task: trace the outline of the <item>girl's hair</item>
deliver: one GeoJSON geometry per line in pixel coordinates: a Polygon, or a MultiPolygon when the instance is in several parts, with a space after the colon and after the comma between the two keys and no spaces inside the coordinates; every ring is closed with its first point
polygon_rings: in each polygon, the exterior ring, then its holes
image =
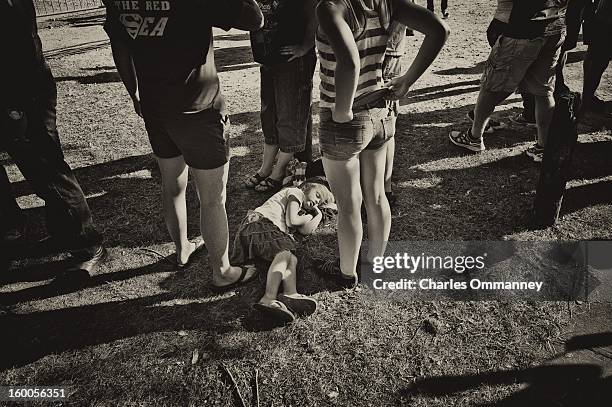
{"type": "Polygon", "coordinates": [[[313,177],[315,178],[308,179],[301,184],[300,184],[299,188],[306,193],[307,192],[315,188],[318,189],[321,194],[321,200],[326,203],[334,203],[335,199],[329,188],[328,184],[324,177],[313,177]]]}

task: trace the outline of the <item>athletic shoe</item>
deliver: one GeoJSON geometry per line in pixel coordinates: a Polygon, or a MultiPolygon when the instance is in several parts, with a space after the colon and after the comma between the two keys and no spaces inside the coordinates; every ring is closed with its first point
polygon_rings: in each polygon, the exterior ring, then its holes
{"type": "Polygon", "coordinates": [[[513,116],[510,117],[510,121],[516,124],[522,125],[534,128],[537,128],[535,121],[531,121],[526,119],[523,114],[524,113],[518,113],[517,115],[513,116]]]}
{"type": "Polygon", "coordinates": [[[529,147],[525,152],[525,154],[529,157],[535,162],[542,162],[544,152],[544,148],[537,144],[537,143],[529,147]]]}
{"type": "MultiPolygon", "coordinates": [[[[485,128],[484,133],[488,134],[492,134],[494,131],[505,128],[505,126],[500,122],[496,120],[492,119],[490,119],[485,128]]],[[[473,123],[474,119],[474,110],[470,110],[467,114],[468,119],[473,123]]]]}
{"type": "Polygon", "coordinates": [[[446,11],[442,11],[442,17],[443,19],[447,19],[449,16],[449,12],[445,10],[446,11]]]}
{"type": "Polygon", "coordinates": [[[356,287],[358,283],[358,277],[356,272],[351,278],[341,272],[339,259],[332,259],[330,260],[322,260],[315,262],[315,272],[321,277],[325,279],[330,280],[342,288],[348,289],[352,289],[356,287]]]}
{"type": "Polygon", "coordinates": [[[484,140],[481,138],[477,140],[472,139],[469,129],[467,132],[455,131],[451,131],[449,135],[450,141],[457,146],[461,147],[474,152],[480,152],[485,150],[484,140]]]}

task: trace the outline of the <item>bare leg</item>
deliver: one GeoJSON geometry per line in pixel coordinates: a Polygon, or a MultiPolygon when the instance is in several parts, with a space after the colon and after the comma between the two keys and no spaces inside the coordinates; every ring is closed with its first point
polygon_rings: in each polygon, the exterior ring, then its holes
{"type": "Polygon", "coordinates": [[[511,95],[511,92],[492,92],[480,89],[477,102],[474,112],[474,119],[471,130],[472,138],[479,139],[483,137],[484,131],[491,115],[497,105],[511,95]]]}
{"type": "Polygon", "coordinates": [[[187,235],[187,223],[186,190],[188,179],[188,172],[187,167],[182,156],[168,159],[157,158],[157,162],[161,172],[162,182],[163,213],[166,225],[170,235],[175,245],[177,256],[181,262],[186,262],[193,249],[193,245],[189,241],[187,235]]]}
{"type": "Polygon", "coordinates": [[[262,163],[258,172],[261,176],[269,176],[273,169],[277,154],[279,150],[278,145],[272,145],[264,143],[264,146],[262,163]]]}
{"type": "Polygon", "coordinates": [[[296,284],[296,279],[297,259],[294,254],[290,254],[288,266],[282,280],[283,284],[283,294],[290,296],[298,294],[296,284]]]}
{"type": "Polygon", "coordinates": [[[355,157],[347,161],[341,161],[331,160],[323,157],[324,168],[338,207],[338,217],[337,228],[341,270],[344,275],[351,277],[355,275],[361,241],[363,236],[360,208],[362,203],[362,195],[360,181],[359,159],[355,157]]]}
{"type": "Polygon", "coordinates": [[[228,174],[229,162],[219,168],[207,170],[192,169],[196,182],[200,198],[200,216],[201,232],[208,251],[210,264],[213,271],[213,283],[218,286],[226,285],[237,280],[241,272],[241,268],[230,266],[228,254],[229,236],[225,205],[226,197],[226,186],[228,174]]]}
{"type": "Polygon", "coordinates": [[[368,260],[372,260],[375,256],[383,256],[389,236],[391,223],[391,215],[389,205],[385,193],[384,187],[385,165],[387,154],[387,143],[378,150],[365,150],[360,153],[361,167],[361,185],[368,218],[368,235],[369,243],[368,260]]]}
{"type": "Polygon", "coordinates": [[[537,135],[538,139],[537,143],[544,148],[546,140],[554,112],[555,102],[552,94],[547,96],[535,96],[536,115],[537,135]]]}
{"type": "Polygon", "coordinates": [[[272,171],[269,177],[276,180],[282,180],[285,176],[285,171],[286,167],[290,160],[294,157],[294,153],[288,153],[280,151],[278,154],[278,158],[277,162],[272,171]]]}
{"type": "Polygon", "coordinates": [[[277,254],[273,260],[268,270],[266,283],[266,287],[264,295],[260,300],[259,303],[269,305],[277,299],[279,288],[283,279],[287,273],[291,260],[292,255],[289,251],[284,251],[277,254]]]}
{"type": "Polygon", "coordinates": [[[392,192],[392,176],[394,159],[395,151],[395,136],[387,142],[387,148],[385,169],[384,180],[384,188],[385,192],[392,192]]]}

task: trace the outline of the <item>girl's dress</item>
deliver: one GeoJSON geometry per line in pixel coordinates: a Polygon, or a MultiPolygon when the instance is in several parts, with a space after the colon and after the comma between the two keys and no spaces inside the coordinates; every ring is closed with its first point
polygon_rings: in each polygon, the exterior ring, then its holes
{"type": "Polygon", "coordinates": [[[304,200],[304,193],[298,188],[293,187],[283,189],[271,197],[262,205],[254,210],[249,212],[241,224],[236,234],[230,261],[235,265],[245,264],[254,260],[259,259],[271,262],[277,254],[283,251],[295,252],[296,248],[296,242],[291,234],[293,230],[286,224],[286,209],[290,201],[297,201],[301,207],[304,200]]]}

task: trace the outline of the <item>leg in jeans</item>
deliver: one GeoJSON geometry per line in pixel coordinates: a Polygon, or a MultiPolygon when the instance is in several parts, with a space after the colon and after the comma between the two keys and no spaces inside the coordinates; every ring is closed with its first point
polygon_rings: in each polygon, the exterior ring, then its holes
{"type": "Polygon", "coordinates": [[[448,5],[448,0],[442,0],[441,3],[441,9],[442,13],[445,13],[447,11],[448,5]]]}
{"type": "Polygon", "coordinates": [[[56,126],[56,93],[54,85],[47,95],[41,95],[32,108],[26,110],[28,125],[24,138],[20,139],[7,138],[6,149],[38,196],[42,198],[45,202],[47,228],[50,235],[62,239],[72,242],[76,240],[86,247],[88,252],[95,253],[101,243],[102,238],[94,227],[90,210],[82,190],[70,168],[64,158],[59,139],[56,126]]]}
{"type": "Polygon", "coordinates": [[[303,96],[304,100],[303,108],[304,108],[308,118],[307,122],[305,143],[304,150],[295,154],[296,158],[303,162],[311,163],[313,161],[312,144],[312,100],[313,80],[317,59],[314,49],[310,53],[306,55],[307,58],[304,60],[302,80],[304,87],[303,96]],[[305,100],[308,100],[308,107],[306,110],[306,105],[305,100]]]}
{"type": "Polygon", "coordinates": [[[535,106],[537,131],[538,143],[540,146],[545,147],[546,139],[553,115],[554,111],[555,101],[552,94],[545,96],[535,96],[535,106]]]}
{"type": "Polygon", "coordinates": [[[583,67],[584,71],[583,94],[583,100],[585,108],[591,108],[595,97],[595,93],[600,84],[601,78],[608,66],[612,55],[609,50],[609,44],[602,44],[600,39],[594,38],[588,48],[583,67]]]}
{"type": "Polygon", "coordinates": [[[286,165],[297,152],[305,150],[306,136],[308,129],[308,122],[311,116],[312,82],[316,60],[315,50],[310,50],[306,55],[275,67],[274,78],[274,98],[276,102],[276,130],[280,152],[275,166],[270,177],[277,180],[284,178],[286,165]]]}
{"type": "Polygon", "coordinates": [[[5,166],[0,165],[0,234],[10,229],[21,227],[25,222],[25,217],[15,199],[8,176],[4,167],[5,166]]]}
{"type": "Polygon", "coordinates": [[[474,112],[474,119],[471,130],[472,138],[477,139],[482,138],[485,129],[491,115],[497,105],[510,96],[512,92],[494,92],[481,89],[479,93],[474,112]]]}
{"type": "MultiPolygon", "coordinates": [[[[233,283],[240,277],[241,268],[230,266],[228,254],[229,236],[226,210],[225,206],[226,198],[226,188],[229,166],[229,162],[218,168],[209,170],[191,169],[195,179],[200,199],[200,216],[201,232],[208,251],[210,264],[213,271],[213,284],[221,286],[233,283]]],[[[248,274],[245,278],[251,277],[248,274]]],[[[255,272],[254,268],[251,273],[255,272]]]]}
{"type": "Polygon", "coordinates": [[[157,158],[158,164],[161,172],[162,182],[163,213],[167,228],[176,248],[177,261],[185,263],[194,248],[187,236],[187,220],[186,191],[188,180],[188,169],[182,156],[166,159],[157,158]]]}
{"type": "Polygon", "coordinates": [[[324,168],[338,207],[338,214],[337,229],[340,259],[340,269],[345,276],[350,277],[355,275],[363,233],[360,209],[362,202],[362,194],[360,180],[360,162],[358,157],[354,157],[346,161],[333,160],[323,157],[324,168]]]}
{"type": "Polygon", "coordinates": [[[535,118],[536,114],[535,110],[536,108],[535,101],[535,97],[528,93],[523,92],[521,95],[523,102],[523,110],[522,115],[525,120],[531,123],[535,122],[535,118]]]}
{"type": "Polygon", "coordinates": [[[261,84],[260,87],[260,96],[261,106],[260,117],[264,138],[264,145],[262,163],[258,171],[259,175],[267,177],[272,172],[278,151],[278,137],[275,124],[277,115],[276,108],[276,103],[274,89],[274,76],[272,71],[269,67],[262,65],[260,69],[261,84]]]}
{"type": "Polygon", "coordinates": [[[432,12],[434,12],[435,8],[434,10],[434,0],[427,0],[427,9],[431,11],[432,12]]]}
{"type": "Polygon", "coordinates": [[[385,168],[387,153],[387,143],[377,150],[365,150],[360,153],[361,187],[368,217],[368,237],[369,243],[368,260],[371,261],[375,257],[383,255],[389,236],[391,224],[391,216],[389,204],[385,192],[384,184],[385,178],[385,168]]]}

